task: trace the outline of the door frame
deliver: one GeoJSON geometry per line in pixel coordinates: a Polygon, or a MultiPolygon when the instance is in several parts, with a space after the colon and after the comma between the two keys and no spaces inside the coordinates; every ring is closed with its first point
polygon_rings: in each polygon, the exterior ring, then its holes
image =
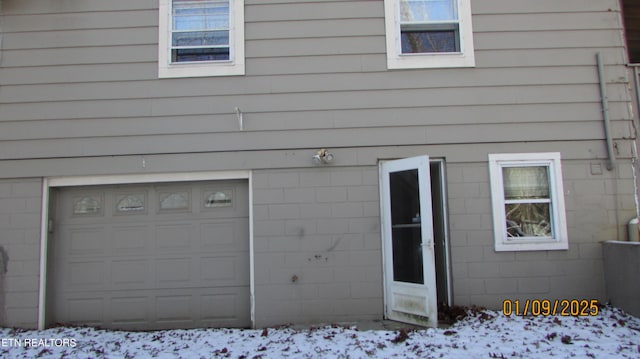
{"type": "Polygon", "coordinates": [[[252,170],[240,170],[238,171],[218,171],[175,173],[136,174],[118,175],[81,176],[43,177],[42,182],[42,192],[40,244],[40,267],[38,309],[38,330],[44,330],[46,325],[46,303],[48,238],[50,225],[49,221],[50,205],[50,194],[51,188],[60,187],[69,187],[95,185],[150,183],[161,183],[244,179],[248,180],[249,210],[249,261],[250,313],[251,327],[255,329],[255,283],[254,252],[253,195],[252,170]]]}
{"type": "MultiPolygon", "coordinates": [[[[439,186],[438,190],[441,194],[441,203],[439,204],[442,215],[442,222],[443,240],[442,259],[444,262],[444,276],[446,280],[444,291],[445,289],[447,298],[440,298],[439,303],[443,302],[443,299],[446,305],[451,306],[453,305],[452,265],[451,258],[449,218],[448,213],[447,188],[445,158],[430,158],[430,165],[434,165],[438,166],[439,170],[438,182],[439,186]]],[[[433,183],[434,174],[431,171],[431,178],[433,183]]],[[[432,191],[432,198],[433,196],[433,189],[432,191]]]]}

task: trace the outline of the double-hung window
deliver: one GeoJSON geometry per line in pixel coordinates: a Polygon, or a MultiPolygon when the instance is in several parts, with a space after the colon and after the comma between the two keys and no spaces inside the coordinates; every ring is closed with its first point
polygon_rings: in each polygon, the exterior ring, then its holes
{"type": "Polygon", "coordinates": [[[461,67],[470,67],[475,65],[472,33],[470,0],[385,0],[385,15],[387,46],[387,64],[389,69],[408,68],[461,67]]]}
{"type": "Polygon", "coordinates": [[[541,153],[539,154],[495,154],[489,155],[495,238],[495,251],[540,250],[568,249],[560,157],[560,153],[541,153]]]}
{"type": "Polygon", "coordinates": [[[159,77],[182,77],[240,75],[244,74],[244,0],[160,0],[159,43],[159,77]]]}

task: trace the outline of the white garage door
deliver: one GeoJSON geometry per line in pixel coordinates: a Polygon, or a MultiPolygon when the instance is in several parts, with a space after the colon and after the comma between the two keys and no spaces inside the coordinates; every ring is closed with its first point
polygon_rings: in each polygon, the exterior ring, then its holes
{"type": "Polygon", "coordinates": [[[79,324],[122,329],[154,329],[212,327],[250,327],[248,181],[184,182],[184,183],[59,188],[52,191],[53,231],[49,237],[47,323],[79,324]]]}

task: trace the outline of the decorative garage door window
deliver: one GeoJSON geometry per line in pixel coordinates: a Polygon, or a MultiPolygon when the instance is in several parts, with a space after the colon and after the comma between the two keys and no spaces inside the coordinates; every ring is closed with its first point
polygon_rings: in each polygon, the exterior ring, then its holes
{"type": "Polygon", "coordinates": [[[178,191],[174,192],[160,192],[160,202],[159,207],[161,211],[169,211],[188,210],[190,207],[190,195],[189,191],[178,191]]]}
{"type": "Polygon", "coordinates": [[[116,213],[120,214],[137,213],[144,213],[146,209],[145,203],[146,203],[146,193],[133,193],[131,194],[117,195],[117,200],[116,213]]]}
{"type": "Polygon", "coordinates": [[[99,195],[91,195],[87,196],[78,197],[74,198],[73,207],[73,215],[100,215],[102,206],[102,197],[99,195]]]}
{"type": "Polygon", "coordinates": [[[233,191],[229,189],[230,190],[208,191],[205,192],[205,197],[204,208],[213,208],[228,207],[232,206],[233,191]]]}

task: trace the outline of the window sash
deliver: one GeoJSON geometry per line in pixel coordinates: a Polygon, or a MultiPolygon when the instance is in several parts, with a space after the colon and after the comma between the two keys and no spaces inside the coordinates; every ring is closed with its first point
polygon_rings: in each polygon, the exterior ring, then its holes
{"type": "Polygon", "coordinates": [[[401,55],[412,54],[451,53],[461,53],[457,0],[446,0],[442,1],[430,0],[396,0],[398,11],[398,24],[400,36],[399,43],[401,55]],[[429,4],[448,4],[448,10],[440,8],[441,12],[435,11],[435,15],[427,10],[435,9],[429,4]]]}
{"type": "Polygon", "coordinates": [[[414,10],[412,16],[402,16],[401,6],[407,7],[408,0],[384,0],[385,12],[385,33],[387,65],[388,69],[456,68],[461,67],[475,67],[472,21],[471,0],[449,0],[442,2],[431,0],[412,1],[409,5],[420,7],[424,6],[426,10],[414,10]]]}
{"type": "Polygon", "coordinates": [[[400,23],[411,22],[418,22],[425,23],[443,21],[457,21],[458,17],[457,0],[398,0],[399,17],[400,23]]]}
{"type": "Polygon", "coordinates": [[[194,1],[176,0],[171,0],[170,63],[228,62],[232,60],[232,11],[233,5],[231,0],[194,1]]]}
{"type": "Polygon", "coordinates": [[[559,153],[548,153],[528,154],[493,154],[489,156],[496,251],[545,250],[559,250],[568,249],[561,169],[559,153]],[[521,190],[524,195],[521,199],[511,193],[507,198],[509,186],[504,187],[509,180],[513,181],[511,189],[521,190]],[[520,174],[516,171],[503,171],[508,168],[532,168],[520,174]],[[535,167],[541,168],[536,172],[535,167]],[[504,178],[511,175],[510,179],[504,178]]]}
{"type": "MultiPolygon", "coordinates": [[[[500,164],[500,170],[503,208],[505,221],[505,240],[510,241],[518,241],[536,239],[550,239],[555,238],[553,226],[553,205],[550,176],[551,170],[550,163],[546,162],[541,164],[500,164]],[[541,204],[548,204],[548,218],[543,218],[543,220],[549,220],[547,224],[550,228],[550,235],[531,235],[521,227],[535,228],[535,220],[532,218],[525,218],[521,216],[521,222],[519,223],[509,218],[508,209],[509,205],[529,205],[541,204]],[[514,195],[509,193],[518,191],[522,193],[521,198],[508,198],[514,195]],[[541,173],[536,173],[532,171],[544,169],[544,178],[539,178],[541,173]],[[539,194],[541,190],[547,195],[545,196],[539,194]],[[512,235],[513,232],[518,232],[520,235],[512,235]],[[532,192],[534,197],[529,197],[532,192]],[[514,224],[518,227],[514,228],[514,224]]],[[[528,208],[536,208],[531,206],[523,206],[524,212],[528,208]]]]}

